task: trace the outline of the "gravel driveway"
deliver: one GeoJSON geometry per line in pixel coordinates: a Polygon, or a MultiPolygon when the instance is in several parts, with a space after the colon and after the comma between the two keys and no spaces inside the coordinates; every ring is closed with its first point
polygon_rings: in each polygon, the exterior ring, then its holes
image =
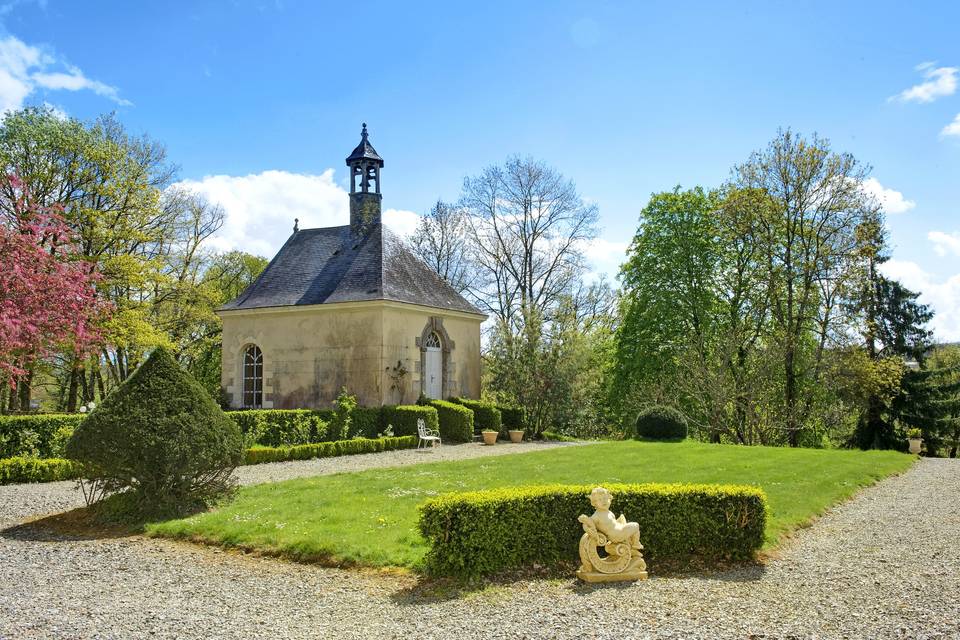
{"type": "MultiPolygon", "coordinates": [[[[768,564],[703,576],[658,578],[628,586],[585,586],[571,579],[522,581],[453,599],[439,600],[417,593],[414,577],[367,571],[328,569],[224,552],[187,544],[135,537],[93,540],[61,540],[29,528],[7,529],[0,537],[0,638],[537,638],[960,638],[960,460],[922,460],[906,474],[883,481],[822,517],[815,525],[802,531],[768,564]]],[[[37,512],[26,506],[43,494],[43,488],[0,487],[0,519],[9,523],[37,512]]],[[[69,497],[41,501],[39,509],[70,506],[69,497]]],[[[274,472],[250,468],[250,474],[274,472]]]]}

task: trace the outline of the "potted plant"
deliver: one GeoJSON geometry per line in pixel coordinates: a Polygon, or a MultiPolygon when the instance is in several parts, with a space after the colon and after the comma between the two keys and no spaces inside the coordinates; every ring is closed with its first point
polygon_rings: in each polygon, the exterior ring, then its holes
{"type": "Polygon", "coordinates": [[[490,429],[484,429],[481,433],[485,445],[493,445],[497,442],[498,431],[490,429]]]}
{"type": "Polygon", "coordinates": [[[523,429],[511,429],[508,431],[510,439],[512,443],[522,443],[525,432],[523,429]]]}
{"type": "Polygon", "coordinates": [[[909,443],[909,452],[913,454],[919,454],[921,450],[922,436],[922,431],[918,428],[911,428],[907,430],[907,436],[909,443]]]}

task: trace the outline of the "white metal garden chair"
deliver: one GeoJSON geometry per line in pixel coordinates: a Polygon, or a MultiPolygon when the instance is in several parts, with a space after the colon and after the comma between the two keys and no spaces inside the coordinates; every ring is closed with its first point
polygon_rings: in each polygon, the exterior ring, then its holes
{"type": "Polygon", "coordinates": [[[419,438],[417,449],[421,449],[421,445],[425,449],[428,444],[432,446],[438,446],[442,444],[441,438],[438,431],[427,428],[423,419],[422,418],[417,421],[418,434],[419,438]]]}

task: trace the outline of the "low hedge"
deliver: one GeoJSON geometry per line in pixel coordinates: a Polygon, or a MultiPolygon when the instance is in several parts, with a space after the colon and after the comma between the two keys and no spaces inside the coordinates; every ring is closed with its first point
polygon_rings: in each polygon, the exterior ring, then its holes
{"type": "Polygon", "coordinates": [[[438,412],[433,406],[409,405],[398,405],[394,406],[383,406],[380,410],[380,426],[381,433],[391,425],[394,436],[402,436],[417,435],[417,420],[423,419],[427,428],[433,430],[440,429],[438,412]]]}
{"type": "Polygon", "coordinates": [[[52,458],[42,459],[18,456],[0,459],[0,485],[20,483],[36,483],[75,479],[81,476],[81,466],[73,461],[59,458],[52,458]]]}
{"type": "Polygon", "coordinates": [[[526,424],[526,415],[524,407],[518,407],[502,405],[496,405],[501,414],[503,429],[508,430],[525,430],[526,424]]]}
{"type": "Polygon", "coordinates": [[[377,452],[416,447],[417,443],[417,436],[402,436],[400,437],[388,437],[372,439],[364,438],[300,445],[288,447],[256,447],[247,449],[245,453],[244,464],[249,465],[273,462],[300,460],[377,452]]]}
{"type": "Polygon", "coordinates": [[[452,398],[451,401],[464,406],[472,410],[474,414],[474,427],[475,431],[491,430],[499,432],[503,429],[501,411],[492,403],[482,401],[463,398],[452,398]]]}
{"type": "Polygon", "coordinates": [[[686,438],[688,430],[687,420],[682,413],[671,407],[659,405],[654,405],[642,410],[637,417],[635,429],[635,437],[657,440],[681,440],[686,438]]]}
{"type": "Polygon", "coordinates": [[[54,458],[62,455],[65,444],[76,427],[85,418],[84,414],[25,414],[0,416],[0,458],[18,457],[22,456],[27,457],[54,458]]]}
{"type": "MultiPolygon", "coordinates": [[[[425,568],[429,573],[470,578],[533,565],[559,565],[576,560],[578,543],[583,531],[576,517],[594,512],[588,499],[592,486],[549,485],[530,487],[514,487],[475,492],[446,494],[427,501],[419,507],[419,530],[432,546],[425,559],[425,568]]],[[[765,495],[759,488],[731,485],[653,484],[624,485],[605,485],[614,496],[612,511],[639,523],[645,557],[657,566],[682,566],[694,561],[716,562],[749,559],[763,544],[768,509],[765,495]]]]}
{"type": "Polygon", "coordinates": [[[475,414],[472,410],[463,405],[441,400],[434,400],[429,403],[439,415],[439,428],[442,440],[454,442],[469,442],[473,439],[475,414]]]}

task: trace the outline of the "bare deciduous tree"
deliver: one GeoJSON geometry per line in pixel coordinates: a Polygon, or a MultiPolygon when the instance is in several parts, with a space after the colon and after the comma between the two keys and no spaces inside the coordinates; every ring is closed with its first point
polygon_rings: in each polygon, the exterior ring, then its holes
{"type": "Polygon", "coordinates": [[[477,277],[473,262],[469,233],[470,227],[463,209],[454,205],[438,200],[427,215],[422,218],[409,242],[413,251],[459,293],[470,292],[477,277]]]}
{"type": "Polygon", "coordinates": [[[566,294],[586,269],[583,246],[596,236],[597,209],[595,205],[585,202],[572,182],[543,162],[513,156],[501,166],[490,166],[477,176],[464,179],[462,203],[467,212],[476,260],[484,276],[477,289],[477,297],[488,311],[514,330],[522,327],[525,318],[536,316],[549,322],[552,308],[562,295],[566,294]]]}

